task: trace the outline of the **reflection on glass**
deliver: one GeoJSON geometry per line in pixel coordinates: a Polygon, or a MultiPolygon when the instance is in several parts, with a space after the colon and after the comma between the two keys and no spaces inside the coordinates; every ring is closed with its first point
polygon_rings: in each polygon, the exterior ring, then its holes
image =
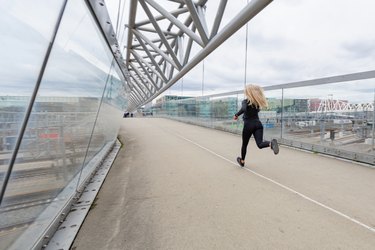
{"type": "MultiPolygon", "coordinates": [[[[101,105],[100,106],[99,112],[96,120],[94,129],[83,167],[94,167],[88,164],[89,161],[109,143],[113,142],[117,135],[122,117],[122,110],[124,110],[126,105],[125,101],[126,99],[124,95],[125,92],[123,83],[118,75],[119,69],[117,64],[112,64],[112,67],[108,76],[101,105]]],[[[80,179],[80,184],[85,181],[85,177],[83,174],[80,179]]]]}
{"type": "Polygon", "coordinates": [[[54,29],[58,16],[63,1],[44,1],[40,0],[34,1],[6,0],[1,2],[0,7],[0,53],[1,57],[0,62],[0,188],[3,184],[4,178],[13,152],[31,95],[33,91],[54,29]]]}
{"type": "Polygon", "coordinates": [[[364,80],[355,82],[330,84],[317,87],[307,87],[291,89],[286,89],[284,93],[284,113],[285,129],[283,134],[283,138],[295,140],[311,144],[327,146],[353,152],[368,154],[374,154],[372,147],[374,110],[373,106],[374,98],[374,85],[371,80],[364,80]]]}
{"type": "MultiPolygon", "coordinates": [[[[82,167],[107,79],[113,57],[84,2],[69,0],[43,77],[21,145],[1,207],[2,213],[1,225],[2,231],[15,227],[7,236],[7,243],[3,244],[3,240],[0,248],[5,248],[26,229],[30,227],[15,243],[18,249],[29,248],[31,243],[40,237],[47,226],[71,197],[75,194],[79,173],[82,167]]],[[[54,24],[53,20],[45,22],[46,14],[51,11],[45,11],[41,13],[36,13],[44,19],[44,23],[54,24]]],[[[50,4],[43,1],[40,7],[41,12],[50,4]]],[[[16,67],[25,62],[19,59],[11,67],[16,67]]],[[[25,91],[29,94],[32,88],[26,90],[19,84],[17,88],[25,91]]],[[[15,119],[14,116],[6,114],[5,119],[15,119]]],[[[31,43],[37,43],[43,41],[40,37],[31,43]]],[[[40,50],[35,52],[39,57],[44,53],[40,50]]],[[[20,71],[16,71],[14,79],[21,75],[20,71]]],[[[111,130],[111,135],[113,140],[115,135],[111,130]]],[[[22,28],[16,32],[22,34],[22,28]]],[[[107,139],[99,141],[104,144],[107,139]]],[[[28,57],[28,51],[24,52],[28,57]]],[[[42,60],[35,60],[34,63],[42,60]]],[[[94,149],[99,149],[101,145],[94,149]]]]}
{"type": "Polygon", "coordinates": [[[264,135],[267,139],[276,138],[280,138],[282,137],[281,133],[282,129],[281,130],[282,125],[282,90],[273,90],[271,91],[264,91],[269,105],[267,109],[263,110],[259,113],[259,117],[262,122],[264,129],[264,135]]]}
{"type": "MultiPolygon", "coordinates": [[[[58,16],[63,2],[62,0],[52,1],[45,1],[39,0],[33,1],[11,0],[3,0],[0,5],[0,53],[1,57],[0,62],[0,188],[4,183],[4,178],[8,169],[10,159],[13,153],[15,146],[30,98],[35,86],[58,16]]],[[[22,230],[30,224],[30,219],[27,214],[28,211],[37,211],[37,207],[27,209],[23,212],[19,214],[14,213],[13,207],[3,206],[0,209],[0,249],[6,249],[9,244],[17,237],[21,234],[22,230]]],[[[22,185],[23,180],[21,177],[26,175],[27,170],[24,169],[18,172],[15,176],[16,181],[22,185]]],[[[26,198],[20,193],[15,193],[13,197],[14,202],[21,202],[26,198]]],[[[24,151],[18,154],[23,158],[24,151]]]]}

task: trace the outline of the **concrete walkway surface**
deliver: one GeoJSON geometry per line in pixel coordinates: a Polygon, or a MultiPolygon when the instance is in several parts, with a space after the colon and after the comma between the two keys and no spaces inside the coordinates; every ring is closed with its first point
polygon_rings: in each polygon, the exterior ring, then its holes
{"type": "Polygon", "coordinates": [[[87,217],[71,249],[254,249],[375,249],[375,170],[352,163],[285,147],[280,147],[280,154],[275,156],[270,149],[259,150],[256,146],[254,140],[250,141],[245,168],[240,168],[236,163],[236,157],[240,155],[241,136],[160,118],[133,118],[124,120],[120,133],[120,139],[124,145],[119,154],[97,197],[96,202],[87,217]]]}

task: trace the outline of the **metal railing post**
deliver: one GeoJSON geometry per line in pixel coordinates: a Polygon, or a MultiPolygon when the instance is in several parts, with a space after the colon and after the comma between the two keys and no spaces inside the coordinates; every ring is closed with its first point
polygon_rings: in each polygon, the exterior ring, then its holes
{"type": "Polygon", "coordinates": [[[283,131],[284,123],[283,119],[284,109],[284,90],[282,87],[281,91],[282,90],[281,107],[281,126],[280,137],[282,140],[283,136],[283,131]]]}
{"type": "Polygon", "coordinates": [[[374,93],[373,108],[373,112],[372,127],[372,142],[371,146],[372,145],[371,149],[374,153],[374,141],[375,125],[375,87],[374,89],[374,93]]]}

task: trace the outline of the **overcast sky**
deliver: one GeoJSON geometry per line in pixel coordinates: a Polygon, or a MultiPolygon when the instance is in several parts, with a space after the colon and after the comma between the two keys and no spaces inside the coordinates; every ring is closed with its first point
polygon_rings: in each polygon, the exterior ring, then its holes
{"type": "MultiPolygon", "coordinates": [[[[375,70],[375,19],[373,12],[375,8],[375,0],[359,0],[355,1],[345,0],[275,0],[248,23],[247,82],[259,84],[264,86],[312,79],[371,70],[375,70]]],[[[204,94],[218,93],[242,89],[244,85],[245,63],[246,28],[244,27],[235,34],[205,59],[204,68],[204,79],[202,63],[198,65],[183,78],[183,88],[181,80],[164,94],[180,94],[198,96],[202,94],[202,81],[204,94]]],[[[336,92],[340,87],[350,89],[352,94],[360,96],[366,94],[372,101],[375,85],[374,80],[367,80],[347,85],[328,86],[321,88],[328,92],[336,92]]],[[[247,0],[228,1],[222,27],[246,5],[247,0]]],[[[207,21],[210,30],[219,1],[208,0],[206,11],[207,21]]],[[[119,0],[105,1],[115,25],[119,0]]],[[[121,5],[126,2],[123,23],[127,22],[128,1],[121,0],[121,5]]],[[[127,36],[119,33],[120,40],[127,36]]]]}
{"type": "MultiPolygon", "coordinates": [[[[253,19],[248,23],[247,82],[264,86],[365,71],[375,70],[375,16],[372,12],[375,8],[375,1],[371,0],[275,0],[253,19]]],[[[23,0],[0,0],[0,55],[0,92],[4,95],[29,95],[32,91],[61,6],[63,1],[55,1],[35,0],[31,2],[23,0]]],[[[97,29],[95,23],[85,5],[80,1],[69,1],[47,68],[47,73],[56,70],[54,75],[50,74],[51,82],[67,81],[66,73],[73,72],[70,87],[79,87],[73,82],[80,82],[85,94],[89,94],[85,84],[103,77],[107,74],[110,63],[105,44],[97,29]]],[[[244,89],[246,30],[244,26],[204,60],[204,78],[202,62],[193,69],[164,94],[172,94],[196,96],[202,95],[202,82],[204,95],[244,89]]],[[[375,79],[346,83],[310,88],[287,90],[290,97],[321,97],[332,95],[341,99],[347,98],[356,101],[372,101],[374,97],[375,79]]],[[[126,34],[123,27],[128,20],[129,0],[105,0],[106,4],[111,16],[114,27],[119,27],[118,37],[122,49],[126,41],[126,34]],[[121,11],[119,25],[117,25],[117,11],[121,2],[121,11]]],[[[247,4],[247,0],[230,0],[227,5],[223,19],[222,28],[247,4]]],[[[209,31],[220,0],[208,0],[206,12],[209,31]]],[[[62,89],[64,95],[71,94],[79,95],[82,93],[62,89]]],[[[56,86],[63,88],[67,85],[47,84],[56,92],[56,86]]],[[[137,18],[142,21],[146,17],[140,13],[137,18]]],[[[193,53],[197,53],[199,47],[195,45],[193,53]]],[[[162,4],[169,2],[165,0],[156,1],[162,4]]]]}

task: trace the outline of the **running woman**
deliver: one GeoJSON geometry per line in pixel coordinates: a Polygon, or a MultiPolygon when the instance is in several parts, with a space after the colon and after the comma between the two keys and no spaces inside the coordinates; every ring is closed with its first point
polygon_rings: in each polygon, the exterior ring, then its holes
{"type": "Polygon", "coordinates": [[[242,101],[242,106],[240,110],[234,115],[234,120],[237,120],[240,115],[243,114],[243,118],[244,124],[242,135],[242,140],[241,157],[237,157],[238,164],[242,167],[245,165],[245,160],[247,149],[248,144],[251,137],[253,134],[255,139],[257,146],[261,149],[269,147],[273,150],[274,154],[279,154],[279,148],[278,143],[276,139],[272,139],[271,141],[263,141],[263,125],[259,119],[258,112],[262,109],[268,107],[268,103],[265,97],[263,89],[259,86],[250,84],[246,86],[245,91],[245,95],[246,99],[242,101]]]}

